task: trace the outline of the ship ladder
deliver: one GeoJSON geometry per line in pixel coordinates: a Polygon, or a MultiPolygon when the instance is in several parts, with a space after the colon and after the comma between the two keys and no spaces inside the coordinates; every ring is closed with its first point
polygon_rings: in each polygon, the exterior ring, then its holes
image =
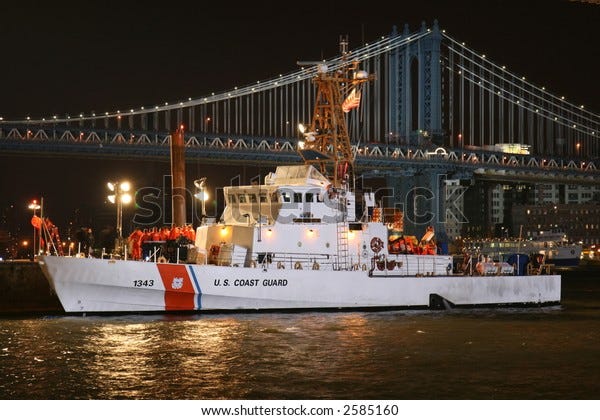
{"type": "Polygon", "coordinates": [[[349,268],[348,263],[348,225],[346,221],[342,220],[337,223],[337,249],[338,253],[337,258],[338,270],[346,270],[349,268]]]}

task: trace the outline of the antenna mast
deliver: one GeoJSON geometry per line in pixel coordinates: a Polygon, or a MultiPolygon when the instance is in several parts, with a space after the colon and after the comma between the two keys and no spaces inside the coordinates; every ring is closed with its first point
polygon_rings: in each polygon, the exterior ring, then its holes
{"type": "Polygon", "coordinates": [[[339,188],[346,185],[354,171],[354,157],[348,132],[346,114],[350,110],[359,106],[361,93],[360,88],[363,83],[375,79],[374,75],[369,75],[364,71],[358,71],[358,61],[347,62],[348,48],[348,42],[347,37],[340,36],[341,67],[334,71],[329,71],[328,65],[323,62],[298,62],[299,65],[310,64],[317,66],[317,75],[312,79],[316,87],[316,95],[312,121],[309,129],[304,133],[305,141],[298,146],[298,151],[306,164],[318,164],[322,173],[329,177],[334,187],[339,188]]]}

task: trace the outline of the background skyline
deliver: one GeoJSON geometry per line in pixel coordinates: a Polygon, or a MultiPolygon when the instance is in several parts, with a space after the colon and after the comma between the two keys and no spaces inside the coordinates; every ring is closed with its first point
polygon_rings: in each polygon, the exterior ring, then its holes
{"type": "MultiPolygon", "coordinates": [[[[297,61],[329,58],[339,54],[339,36],[348,35],[351,49],[389,34],[395,24],[400,33],[407,23],[411,32],[419,29],[423,20],[429,28],[436,18],[447,34],[515,74],[548,91],[598,114],[600,110],[598,71],[600,67],[600,38],[597,27],[600,20],[600,5],[596,2],[559,0],[522,2],[497,0],[484,2],[423,0],[416,4],[405,2],[345,2],[325,1],[314,3],[254,2],[234,7],[224,2],[183,4],[168,8],[124,2],[86,3],[76,5],[11,3],[4,6],[0,35],[3,64],[1,72],[0,115],[4,120],[74,115],[150,106],[225,91],[298,70],[297,61]]],[[[44,195],[47,213],[62,230],[78,214],[83,225],[93,218],[114,222],[115,207],[106,202],[106,181],[129,178],[136,188],[161,185],[163,176],[169,172],[169,162],[130,161],[31,157],[3,153],[0,157],[0,210],[9,209],[24,234],[30,233],[28,202],[44,195]]],[[[257,168],[228,168],[188,163],[187,185],[191,190],[193,179],[208,175],[210,189],[238,173],[244,183],[259,173],[257,168]]],[[[131,216],[131,209],[126,209],[124,219],[131,216]]],[[[261,168],[262,175],[272,168],[261,168]]],[[[124,223],[125,234],[130,227],[124,223]]]]}

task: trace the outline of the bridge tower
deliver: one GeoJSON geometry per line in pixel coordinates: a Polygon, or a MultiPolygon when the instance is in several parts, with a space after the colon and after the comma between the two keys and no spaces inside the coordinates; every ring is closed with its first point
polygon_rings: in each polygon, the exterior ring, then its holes
{"type": "MultiPolygon", "coordinates": [[[[397,135],[401,144],[419,146],[425,146],[431,142],[442,145],[444,138],[444,131],[442,125],[442,75],[440,59],[440,53],[442,38],[437,20],[435,20],[430,35],[408,43],[390,54],[390,81],[389,132],[397,135]]],[[[429,225],[434,226],[437,237],[445,237],[444,210],[445,187],[442,180],[445,175],[443,171],[418,168],[406,168],[401,171],[387,172],[386,177],[386,184],[393,189],[393,206],[402,206],[405,216],[405,232],[421,236],[429,225]]],[[[408,25],[404,25],[403,37],[408,38],[410,34],[408,25]]],[[[422,32],[428,31],[424,21],[421,28],[422,32]]],[[[392,35],[396,35],[395,28],[392,35]]]]}
{"type": "MultiPolygon", "coordinates": [[[[421,142],[430,140],[441,144],[443,139],[442,116],[442,98],[440,53],[442,38],[437,20],[435,20],[430,35],[409,43],[392,53],[390,59],[390,73],[391,83],[389,116],[390,126],[388,132],[396,133],[405,144],[417,144],[421,142]]],[[[408,25],[404,25],[403,37],[410,37],[408,25]]],[[[421,31],[428,31],[423,21],[421,31]]]]}

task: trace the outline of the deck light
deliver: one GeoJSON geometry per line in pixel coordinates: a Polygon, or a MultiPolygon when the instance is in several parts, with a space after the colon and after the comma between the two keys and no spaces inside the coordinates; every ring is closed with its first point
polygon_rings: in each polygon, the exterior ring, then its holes
{"type": "Polygon", "coordinates": [[[117,218],[116,223],[117,239],[116,249],[120,250],[123,241],[122,228],[122,206],[131,203],[133,199],[132,195],[127,192],[131,190],[131,184],[127,181],[123,181],[119,182],[108,182],[107,186],[110,191],[115,193],[107,197],[110,203],[116,204],[117,210],[117,218]]]}

